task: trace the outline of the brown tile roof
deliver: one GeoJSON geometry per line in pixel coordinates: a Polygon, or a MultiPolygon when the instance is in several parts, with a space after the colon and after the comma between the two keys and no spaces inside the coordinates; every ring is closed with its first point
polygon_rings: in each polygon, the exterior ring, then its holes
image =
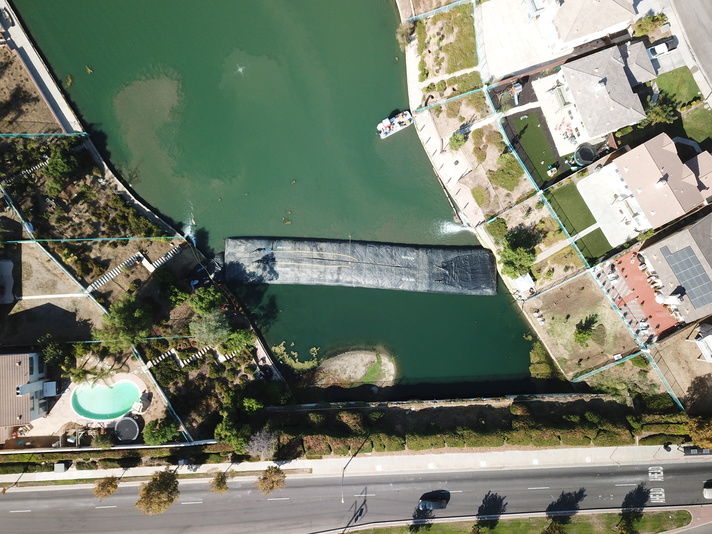
{"type": "Polygon", "coordinates": [[[18,426],[30,423],[30,395],[16,396],[16,387],[29,383],[29,354],[6,354],[0,355],[0,426],[18,426]]]}
{"type": "Polygon", "coordinates": [[[701,204],[707,197],[712,195],[712,188],[709,193],[705,190],[712,184],[712,155],[704,153],[683,164],[679,157],[674,143],[668,135],[663,133],[619,157],[616,161],[617,168],[627,183],[654,229],[677,219],[701,204]]]}

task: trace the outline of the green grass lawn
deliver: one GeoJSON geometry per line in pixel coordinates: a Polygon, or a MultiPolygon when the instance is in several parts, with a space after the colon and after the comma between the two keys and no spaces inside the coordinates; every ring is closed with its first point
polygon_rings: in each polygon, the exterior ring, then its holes
{"type": "Polygon", "coordinates": [[[547,166],[557,161],[557,157],[552,150],[544,131],[545,126],[542,126],[538,113],[531,112],[527,115],[512,119],[511,123],[516,131],[522,148],[526,153],[534,170],[533,177],[540,185],[550,179],[547,175],[547,166]]]}
{"type": "Polygon", "coordinates": [[[699,89],[688,67],[685,66],[660,75],[656,81],[660,90],[670,95],[677,106],[685,105],[693,100],[694,98],[699,96],[699,89]]]}
{"type": "Polygon", "coordinates": [[[576,245],[589,262],[602,256],[608,252],[612,248],[601,229],[599,228],[584,236],[576,242],[576,245]]]}
{"type": "MultiPolygon", "coordinates": [[[[691,521],[691,514],[685,510],[670,512],[650,512],[644,513],[640,521],[634,523],[634,527],[639,534],[657,534],[688,525],[691,521]]],[[[615,531],[614,527],[620,522],[620,514],[609,513],[593,515],[575,515],[565,527],[566,534],[597,534],[615,531]]],[[[493,529],[484,528],[483,532],[490,534],[540,534],[550,522],[545,518],[531,518],[529,519],[501,519],[493,529]]],[[[437,523],[429,525],[422,529],[430,534],[470,534],[474,522],[459,522],[457,523],[437,523]]],[[[371,534],[406,534],[413,531],[406,527],[386,527],[388,528],[364,530],[360,532],[371,534]]]]}
{"type": "Polygon", "coordinates": [[[562,186],[553,191],[547,191],[545,194],[551,203],[554,209],[569,233],[572,236],[590,226],[596,222],[586,204],[575,185],[573,183],[562,186]]]}
{"type": "Polygon", "coordinates": [[[712,110],[705,109],[704,106],[698,106],[684,114],[682,119],[683,127],[688,137],[698,142],[701,146],[703,150],[712,150],[712,110]]]}

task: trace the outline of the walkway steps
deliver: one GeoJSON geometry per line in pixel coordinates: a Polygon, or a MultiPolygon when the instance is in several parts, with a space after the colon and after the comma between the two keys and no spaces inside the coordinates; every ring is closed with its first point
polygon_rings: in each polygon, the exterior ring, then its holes
{"type": "Polygon", "coordinates": [[[140,262],[145,258],[142,253],[138,253],[103,275],[87,287],[86,291],[89,293],[93,292],[113,279],[121,273],[123,268],[132,266],[140,262]]]}
{"type": "Polygon", "coordinates": [[[183,249],[180,247],[175,247],[165,254],[160,258],[156,261],[150,264],[152,268],[146,268],[151,272],[155,271],[158,268],[163,265],[176,255],[182,252],[183,249]]]}

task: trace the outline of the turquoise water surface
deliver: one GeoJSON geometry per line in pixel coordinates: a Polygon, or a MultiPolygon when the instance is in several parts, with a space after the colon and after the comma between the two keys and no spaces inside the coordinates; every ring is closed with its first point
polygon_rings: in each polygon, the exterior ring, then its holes
{"type": "Polygon", "coordinates": [[[72,395],[71,403],[74,410],[79,416],[95,420],[108,420],[117,418],[127,413],[140,398],[140,392],[137,386],[132,382],[124,380],[109,386],[98,384],[83,383],[77,386],[72,395]]]}
{"type": "MultiPolygon", "coordinates": [[[[330,0],[219,0],[197,3],[185,0],[90,2],[79,0],[15,0],[20,15],[59,80],[71,75],[74,81],[67,92],[98,146],[145,200],[180,227],[194,218],[198,242],[203,249],[222,250],[226,236],[313,237],[447,245],[477,244],[473,234],[452,222],[453,216],[413,127],[381,141],[375,133],[375,125],[390,113],[407,107],[404,61],[393,36],[399,21],[393,0],[334,1],[330,0]]],[[[323,357],[351,348],[379,347],[396,356],[400,383],[413,384],[515,380],[527,378],[531,343],[525,340],[526,326],[506,291],[495,297],[469,297],[330,287],[274,286],[251,289],[243,294],[270,344],[284,342],[303,357],[315,346],[323,357]]],[[[432,391],[424,385],[418,395],[428,397],[432,391]]],[[[474,394],[481,389],[471,388],[464,394],[474,394]]]]}

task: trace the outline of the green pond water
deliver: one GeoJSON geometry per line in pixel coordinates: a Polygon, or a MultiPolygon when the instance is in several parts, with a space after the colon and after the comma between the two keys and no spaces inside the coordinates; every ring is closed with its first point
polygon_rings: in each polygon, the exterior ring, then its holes
{"type": "MultiPolygon", "coordinates": [[[[298,236],[431,244],[476,244],[475,238],[452,222],[452,215],[413,127],[383,142],[375,134],[375,124],[394,110],[407,108],[405,68],[393,35],[399,19],[392,0],[366,0],[358,2],[268,0],[193,2],[174,0],[95,2],[76,0],[16,0],[17,10],[59,80],[74,79],[67,93],[98,144],[141,196],[179,227],[195,219],[198,242],[205,249],[222,250],[224,238],[231,236],[298,236]]],[[[271,345],[284,340],[303,356],[315,345],[324,356],[346,348],[380,346],[397,357],[399,376],[404,383],[501,380],[527,377],[529,343],[522,338],[527,329],[506,291],[495,297],[466,297],[341,288],[272,286],[247,295],[271,345]]]]}

